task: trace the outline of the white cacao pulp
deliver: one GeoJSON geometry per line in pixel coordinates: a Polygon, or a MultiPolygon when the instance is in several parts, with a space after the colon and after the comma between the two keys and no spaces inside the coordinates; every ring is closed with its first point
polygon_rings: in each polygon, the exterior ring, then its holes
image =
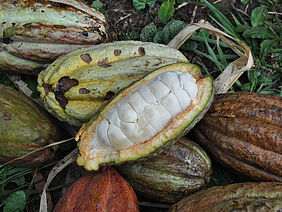
{"type": "Polygon", "coordinates": [[[194,78],[189,74],[176,71],[172,71],[163,73],[149,83],[140,87],[135,91],[121,100],[117,105],[110,110],[102,121],[98,125],[96,129],[94,138],[91,143],[91,149],[112,150],[124,148],[151,138],[159,132],[169,123],[170,119],[186,109],[197,96],[198,91],[198,87],[194,78]]]}

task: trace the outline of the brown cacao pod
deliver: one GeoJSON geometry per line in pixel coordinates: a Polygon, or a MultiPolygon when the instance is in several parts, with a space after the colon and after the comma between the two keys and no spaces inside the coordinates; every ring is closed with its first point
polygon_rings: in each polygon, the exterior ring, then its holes
{"type": "Polygon", "coordinates": [[[59,56],[76,49],[95,44],[110,41],[112,37],[104,15],[92,7],[79,0],[19,0],[15,1],[11,0],[2,0],[0,6],[0,69],[23,74],[36,74],[59,56]]]}
{"type": "Polygon", "coordinates": [[[238,172],[242,173],[255,179],[259,179],[267,181],[282,181],[282,123],[281,119],[282,105],[282,97],[274,96],[264,94],[247,92],[238,92],[227,94],[217,95],[210,109],[204,117],[194,129],[195,139],[198,142],[221,163],[230,167],[238,172]]]}
{"type": "Polygon", "coordinates": [[[185,137],[181,137],[176,143],[155,156],[142,161],[136,161],[135,163],[122,165],[117,167],[119,172],[123,175],[138,193],[147,198],[155,201],[169,203],[175,203],[190,194],[201,189],[207,185],[211,172],[211,162],[209,157],[199,145],[185,137]]]}
{"type": "Polygon", "coordinates": [[[124,178],[120,176],[118,172],[112,167],[109,167],[100,172],[95,172],[89,173],[76,181],[68,190],[62,197],[55,207],[54,212],[86,211],[97,212],[103,211],[114,212],[114,211],[119,212],[124,211],[131,212],[135,212],[139,211],[138,203],[137,198],[133,189],[124,178]]]}
{"type": "MultiPolygon", "coordinates": [[[[59,137],[59,130],[49,115],[41,108],[29,98],[10,87],[6,86],[0,84],[0,162],[6,162],[21,157],[29,153],[53,142],[59,137]]],[[[51,159],[55,156],[55,149],[47,148],[47,149],[37,152],[21,159],[13,162],[12,165],[21,166],[32,166],[37,165],[51,159]]]]}
{"type": "Polygon", "coordinates": [[[224,186],[218,186],[197,192],[185,198],[171,207],[169,212],[217,212],[253,211],[274,212],[282,211],[282,184],[278,182],[262,182],[260,183],[244,183],[232,184],[224,186]]]}

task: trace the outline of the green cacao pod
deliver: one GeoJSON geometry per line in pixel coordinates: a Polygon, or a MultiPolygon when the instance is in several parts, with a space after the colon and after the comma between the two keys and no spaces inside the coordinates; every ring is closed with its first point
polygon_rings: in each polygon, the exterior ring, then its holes
{"type": "Polygon", "coordinates": [[[125,179],[112,167],[109,167],[101,172],[90,173],[82,177],[75,182],[71,186],[68,190],[62,197],[55,207],[54,212],[78,211],[105,212],[103,211],[112,212],[119,212],[123,211],[132,212],[138,212],[139,210],[137,198],[135,193],[133,189],[125,179]]]}
{"type": "Polygon", "coordinates": [[[208,112],[198,125],[194,128],[195,140],[198,142],[216,159],[223,164],[228,166],[237,171],[253,178],[268,181],[282,181],[282,124],[281,120],[282,102],[282,98],[277,96],[273,96],[265,94],[246,92],[237,92],[237,93],[217,95],[215,100],[208,112]]]}
{"type": "MultiPolygon", "coordinates": [[[[0,85],[0,162],[6,162],[25,155],[31,152],[51,143],[58,138],[59,134],[58,128],[47,114],[36,104],[32,100],[10,87],[2,85],[0,85]]],[[[48,148],[13,162],[12,165],[21,166],[30,166],[37,165],[51,159],[56,155],[54,149],[48,148]]]]}
{"type": "Polygon", "coordinates": [[[22,74],[37,74],[59,56],[78,48],[109,41],[111,37],[110,31],[104,15],[92,7],[79,0],[20,0],[16,1],[12,0],[2,0],[0,6],[0,67],[2,70],[11,71],[22,74]]]}
{"type": "Polygon", "coordinates": [[[277,212],[282,210],[282,184],[278,182],[263,182],[259,183],[244,183],[232,184],[224,186],[218,186],[197,192],[185,198],[171,207],[169,212],[195,212],[193,211],[202,212],[221,212],[250,211],[277,212]]]}
{"type": "Polygon", "coordinates": [[[211,161],[209,157],[199,145],[185,137],[181,137],[177,142],[157,155],[152,157],[147,160],[137,161],[132,164],[125,164],[117,167],[119,172],[123,175],[138,193],[147,198],[158,202],[175,203],[179,201],[188,195],[205,187],[209,181],[211,172],[211,161]]]}
{"type": "Polygon", "coordinates": [[[188,132],[203,115],[207,110],[212,100],[213,92],[213,83],[210,78],[201,76],[199,67],[195,65],[186,63],[169,64],[152,72],[119,93],[103,108],[97,116],[92,118],[90,122],[84,124],[76,136],[76,140],[79,140],[78,147],[80,153],[77,160],[78,164],[85,167],[88,170],[97,170],[100,164],[111,163],[119,164],[126,161],[130,161],[145,157],[162,147],[173,144],[178,138],[188,132]]]}
{"type": "Polygon", "coordinates": [[[179,62],[187,62],[185,56],[178,50],[160,44],[135,41],[117,41],[110,43],[102,44],[74,51],[56,60],[45,70],[38,75],[38,90],[46,108],[49,112],[62,121],[66,121],[74,125],[80,125],[90,120],[97,112],[104,105],[117,93],[153,70],[168,64],[179,62]]]}

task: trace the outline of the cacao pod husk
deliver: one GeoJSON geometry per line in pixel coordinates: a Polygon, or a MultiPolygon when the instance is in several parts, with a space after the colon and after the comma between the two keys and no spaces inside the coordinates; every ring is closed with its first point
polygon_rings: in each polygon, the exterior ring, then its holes
{"type": "Polygon", "coordinates": [[[95,172],[89,173],[82,177],[72,184],[68,190],[61,198],[55,207],[54,212],[77,211],[84,211],[99,212],[105,211],[114,212],[114,211],[118,212],[122,211],[135,212],[139,211],[138,201],[135,193],[133,189],[125,179],[112,167],[109,167],[100,172],[95,172]]]}
{"type": "Polygon", "coordinates": [[[109,163],[118,164],[129,161],[133,161],[142,158],[156,154],[164,148],[175,143],[177,139],[185,134],[194,127],[197,122],[203,117],[213,99],[213,81],[208,77],[203,77],[200,73],[200,68],[194,64],[186,63],[177,63],[164,66],[148,74],[144,77],[119,93],[104,107],[103,107],[98,115],[92,118],[90,122],[84,124],[74,138],[78,141],[79,155],[77,159],[78,165],[83,166],[87,170],[98,170],[100,165],[109,163]]]}
{"type": "Polygon", "coordinates": [[[194,129],[194,139],[217,160],[224,165],[229,167],[238,172],[258,180],[271,181],[282,181],[282,124],[281,120],[282,102],[281,97],[251,92],[238,92],[218,95],[217,95],[210,109],[204,117],[194,129]]]}
{"type": "Polygon", "coordinates": [[[256,183],[252,183],[245,183],[231,184],[224,186],[217,186],[204,190],[195,193],[185,198],[179,202],[173,205],[169,210],[169,212],[195,212],[193,211],[202,212],[217,212],[252,211],[260,211],[267,212],[282,211],[282,184],[278,182],[264,182],[256,183]]]}
{"type": "Polygon", "coordinates": [[[46,108],[49,112],[59,119],[70,123],[74,125],[81,125],[89,120],[96,115],[99,110],[109,102],[112,97],[123,89],[152,71],[160,67],[177,62],[187,62],[185,56],[178,50],[159,44],[147,42],[131,41],[117,41],[110,43],[102,44],[74,51],[54,61],[46,70],[42,71],[38,77],[38,90],[46,108]]]}
{"type": "Polygon", "coordinates": [[[73,50],[87,46],[110,41],[112,37],[110,30],[104,15],[92,7],[79,0],[20,0],[16,1],[8,0],[3,0],[0,5],[0,69],[21,74],[37,74],[55,59],[64,54],[73,50]]]}
{"type": "MultiPolygon", "coordinates": [[[[29,98],[11,87],[0,84],[0,162],[7,162],[25,155],[40,148],[56,141],[59,137],[59,129],[52,118],[45,111],[29,98]]],[[[17,166],[35,166],[53,158],[54,159],[56,147],[55,147],[42,150],[25,157],[19,160],[16,160],[10,164],[17,166]]]]}
{"type": "Polygon", "coordinates": [[[211,171],[211,161],[209,157],[199,145],[185,137],[181,137],[176,143],[155,156],[143,161],[137,161],[132,164],[125,164],[117,167],[118,171],[126,178],[135,191],[144,197],[158,202],[170,203],[176,203],[188,195],[197,191],[205,187],[209,182],[211,171]]]}

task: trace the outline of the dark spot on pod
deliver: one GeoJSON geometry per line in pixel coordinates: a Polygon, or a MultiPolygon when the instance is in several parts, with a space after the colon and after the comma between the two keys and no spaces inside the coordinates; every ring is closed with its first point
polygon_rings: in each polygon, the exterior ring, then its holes
{"type": "Polygon", "coordinates": [[[48,3],[52,4],[50,5],[54,7],[65,8],[67,7],[67,5],[63,3],[54,2],[52,1],[48,1],[48,3]]]}
{"type": "Polygon", "coordinates": [[[79,94],[88,94],[90,91],[88,89],[84,88],[80,88],[79,90],[79,94]]]}
{"type": "Polygon", "coordinates": [[[63,25],[54,25],[53,24],[54,28],[59,29],[66,29],[67,27],[63,25]]]}
{"type": "Polygon", "coordinates": [[[144,56],[146,53],[144,48],[143,47],[139,47],[138,49],[138,53],[142,56],[144,56]]]}
{"type": "Polygon", "coordinates": [[[6,121],[8,121],[12,119],[12,115],[10,113],[6,112],[4,112],[3,119],[6,121]]]}
{"type": "Polygon", "coordinates": [[[8,44],[13,42],[13,40],[8,37],[3,37],[5,38],[0,38],[0,43],[8,44]]]}
{"type": "Polygon", "coordinates": [[[2,22],[2,24],[6,24],[6,22],[2,22]]]}
{"type": "Polygon", "coordinates": [[[97,65],[102,67],[106,67],[104,68],[109,67],[111,66],[111,64],[110,66],[107,56],[106,58],[102,60],[97,62],[97,65]]]}
{"type": "Polygon", "coordinates": [[[84,54],[80,55],[80,57],[85,63],[89,64],[92,60],[92,59],[89,53],[84,54]]]}
{"type": "Polygon", "coordinates": [[[46,94],[46,95],[50,92],[52,92],[52,85],[48,84],[44,84],[46,83],[42,84],[42,88],[43,87],[46,94]]]}
{"type": "Polygon", "coordinates": [[[42,137],[38,137],[33,141],[36,143],[40,142],[42,139],[42,137]]]}
{"type": "Polygon", "coordinates": [[[83,31],[82,34],[83,36],[88,37],[88,32],[87,31],[83,31]]]}
{"type": "Polygon", "coordinates": [[[68,99],[63,95],[73,87],[79,84],[79,82],[75,79],[70,79],[67,75],[66,77],[62,77],[58,82],[58,84],[56,88],[53,92],[55,93],[55,97],[58,102],[64,110],[68,102],[68,99]]]}
{"type": "Polygon", "coordinates": [[[117,49],[114,50],[114,55],[117,56],[119,56],[121,54],[121,50],[117,49]]]}
{"type": "Polygon", "coordinates": [[[114,92],[110,91],[108,91],[104,99],[107,100],[109,100],[113,98],[115,94],[114,92]]]}

